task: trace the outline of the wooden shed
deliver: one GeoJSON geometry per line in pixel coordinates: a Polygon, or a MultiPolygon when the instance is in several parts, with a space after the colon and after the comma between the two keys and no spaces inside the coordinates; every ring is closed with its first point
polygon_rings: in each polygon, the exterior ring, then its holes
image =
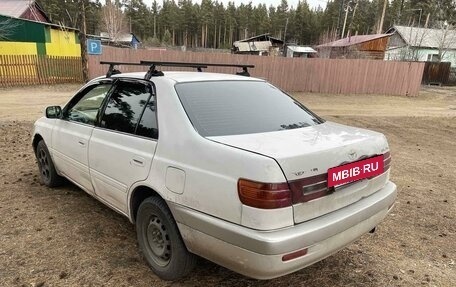
{"type": "Polygon", "coordinates": [[[383,60],[384,58],[390,34],[375,34],[371,35],[360,35],[352,36],[332,42],[323,44],[316,47],[319,53],[319,58],[343,58],[354,59],[358,58],[369,59],[376,59],[383,60]]]}
{"type": "Polygon", "coordinates": [[[284,45],[284,41],[280,39],[273,37],[268,33],[266,33],[249,38],[237,41],[233,43],[232,53],[237,54],[259,55],[262,56],[278,56],[281,52],[284,45]]]}

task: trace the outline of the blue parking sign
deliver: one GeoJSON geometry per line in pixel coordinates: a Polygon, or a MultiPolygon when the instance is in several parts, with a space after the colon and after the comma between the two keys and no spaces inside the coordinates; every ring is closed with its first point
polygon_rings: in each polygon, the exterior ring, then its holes
{"type": "Polygon", "coordinates": [[[93,55],[101,55],[102,53],[102,49],[101,40],[88,39],[87,42],[87,48],[88,54],[93,55]]]}

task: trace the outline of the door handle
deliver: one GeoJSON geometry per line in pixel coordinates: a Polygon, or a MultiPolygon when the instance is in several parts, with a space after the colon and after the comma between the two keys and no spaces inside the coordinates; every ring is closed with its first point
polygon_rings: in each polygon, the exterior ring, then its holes
{"type": "Polygon", "coordinates": [[[86,141],[80,140],[78,142],[79,145],[84,146],[85,146],[86,143],[84,142],[86,141]]]}
{"type": "Polygon", "coordinates": [[[141,167],[144,166],[144,159],[140,157],[136,157],[132,159],[131,163],[141,167]]]}

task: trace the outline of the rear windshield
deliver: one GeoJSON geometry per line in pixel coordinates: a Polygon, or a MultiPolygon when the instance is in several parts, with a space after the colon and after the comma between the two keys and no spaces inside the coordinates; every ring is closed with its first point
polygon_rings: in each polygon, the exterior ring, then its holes
{"type": "Polygon", "coordinates": [[[190,120],[198,132],[204,137],[247,134],[267,132],[306,127],[322,123],[319,119],[299,103],[275,87],[265,82],[257,81],[213,81],[211,82],[202,82],[180,83],[175,86],[177,93],[190,120]]]}

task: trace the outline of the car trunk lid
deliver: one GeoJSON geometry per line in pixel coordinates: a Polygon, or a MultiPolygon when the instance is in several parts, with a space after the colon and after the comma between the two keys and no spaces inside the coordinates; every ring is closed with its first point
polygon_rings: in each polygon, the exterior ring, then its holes
{"type": "Polygon", "coordinates": [[[379,190],[388,181],[389,153],[386,138],[380,133],[330,122],[308,127],[274,132],[239,135],[209,137],[211,140],[234,147],[264,155],[275,159],[280,166],[292,191],[294,219],[295,223],[306,221],[333,211],[355,202],[379,190]],[[347,163],[385,154],[385,172],[374,178],[366,179],[336,187],[327,188],[327,175],[328,169],[347,163]]]}

